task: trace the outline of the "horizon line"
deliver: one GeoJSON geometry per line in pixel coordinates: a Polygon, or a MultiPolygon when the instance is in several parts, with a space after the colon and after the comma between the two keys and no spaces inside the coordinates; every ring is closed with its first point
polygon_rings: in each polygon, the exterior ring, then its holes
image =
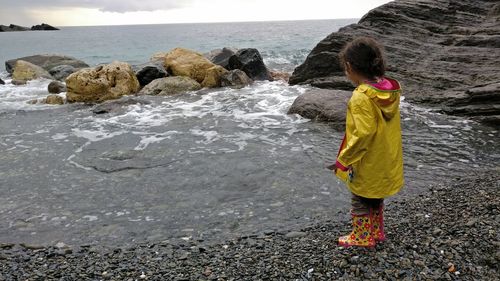
{"type": "Polygon", "coordinates": [[[280,20],[265,20],[243,21],[229,21],[207,22],[182,22],[160,23],[149,23],[127,24],[120,24],[98,25],[59,25],[54,27],[92,27],[113,26],[126,26],[149,25],[170,25],[193,24],[210,24],[233,23],[251,23],[274,22],[282,22],[305,21],[314,21],[337,20],[357,20],[360,18],[325,18],[323,19],[302,19],[280,20]]]}

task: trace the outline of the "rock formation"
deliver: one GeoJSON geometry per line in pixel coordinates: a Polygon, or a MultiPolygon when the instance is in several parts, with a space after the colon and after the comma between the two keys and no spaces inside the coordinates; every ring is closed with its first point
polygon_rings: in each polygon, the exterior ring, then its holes
{"type": "Polygon", "coordinates": [[[52,79],[52,76],[44,69],[38,66],[26,61],[22,60],[18,60],[14,66],[14,70],[12,74],[12,79],[18,81],[28,81],[36,79],[43,78],[52,79]]]}
{"type": "Polygon", "coordinates": [[[202,86],[196,81],[188,77],[182,76],[177,76],[175,77],[168,77],[156,79],[147,85],[140,91],[138,95],[159,95],[161,96],[174,95],[191,91],[201,90],[202,86]]]}
{"type": "Polygon", "coordinates": [[[147,63],[132,66],[133,69],[138,79],[141,86],[144,86],[150,83],[155,79],[162,78],[168,76],[168,74],[163,65],[163,63],[160,59],[156,61],[151,61],[147,63]]]}
{"type": "Polygon", "coordinates": [[[239,69],[245,72],[251,79],[256,80],[271,80],[271,77],[269,71],[263,61],[263,59],[258,50],[253,48],[249,48],[245,49],[241,49],[234,55],[230,57],[229,62],[228,69],[230,70],[239,69]]]}
{"type": "Polygon", "coordinates": [[[58,95],[53,94],[48,96],[42,101],[42,103],[54,105],[60,105],[64,104],[64,98],[58,95]]]}
{"type": "Polygon", "coordinates": [[[5,32],[24,31],[38,31],[55,30],[59,30],[59,29],[47,24],[43,23],[42,24],[33,26],[30,28],[12,24],[8,25],[10,26],[0,25],[0,32],[5,32]]]}
{"type": "Polygon", "coordinates": [[[0,85],[4,85],[5,83],[0,77],[0,85]]]}
{"type": "Polygon", "coordinates": [[[347,106],[347,103],[352,93],[350,91],[321,89],[313,88],[298,97],[294,102],[289,110],[288,114],[298,114],[306,118],[318,121],[323,121],[336,122],[340,123],[345,122],[347,106]]]}
{"type": "Polygon", "coordinates": [[[48,86],[48,92],[52,94],[56,94],[64,92],[66,92],[66,85],[63,83],[59,81],[52,81],[48,86]]]}
{"type": "Polygon", "coordinates": [[[140,87],[139,83],[130,65],[122,62],[114,62],[110,64],[93,68],[88,68],[82,69],[72,74],[66,79],[67,93],[67,98],[68,102],[102,102],[106,100],[116,99],[124,95],[136,93],[140,87]]]}
{"type": "Polygon", "coordinates": [[[15,64],[17,60],[23,60],[31,63],[41,67],[50,72],[54,67],[64,65],[69,65],[75,68],[82,68],[89,67],[89,65],[82,61],[72,57],[60,55],[50,55],[44,54],[46,55],[36,55],[30,56],[9,60],[5,62],[5,67],[7,72],[12,73],[15,64]]]}
{"type": "Polygon", "coordinates": [[[496,124],[500,124],[500,93],[496,85],[500,80],[500,5],[499,1],[475,0],[464,0],[460,1],[442,0],[431,1],[425,0],[396,0],[371,11],[357,23],[343,28],[328,36],[315,47],[302,65],[296,68],[290,80],[290,84],[310,84],[317,87],[336,89],[353,88],[345,78],[337,56],[342,47],[349,41],[358,36],[372,36],[385,46],[388,62],[388,75],[400,80],[403,86],[403,94],[407,100],[439,106],[449,113],[470,116],[496,124]],[[487,94],[477,94],[486,88],[487,94]]]}
{"type": "Polygon", "coordinates": [[[177,48],[165,54],[155,54],[151,60],[163,57],[164,65],[168,72],[176,76],[185,76],[193,79],[205,87],[211,88],[220,86],[220,77],[226,70],[220,66],[214,64],[197,52],[181,48],[177,48]]]}
{"type": "Polygon", "coordinates": [[[235,55],[238,51],[237,49],[224,47],[225,48],[220,49],[216,49],[211,51],[203,55],[213,63],[221,66],[225,68],[225,69],[229,69],[229,60],[231,56],[235,55]]]}
{"type": "Polygon", "coordinates": [[[63,81],[71,74],[78,70],[78,69],[70,65],[59,65],[50,69],[49,72],[54,78],[58,80],[63,81]]]}
{"type": "Polygon", "coordinates": [[[241,70],[237,69],[238,70],[232,70],[222,75],[221,80],[221,86],[224,87],[230,87],[238,89],[242,88],[252,83],[254,81],[246,75],[246,73],[241,70]]]}

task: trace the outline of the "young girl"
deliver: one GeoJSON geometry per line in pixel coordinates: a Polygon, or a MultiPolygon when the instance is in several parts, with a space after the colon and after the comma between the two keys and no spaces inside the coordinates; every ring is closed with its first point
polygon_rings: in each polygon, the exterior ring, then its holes
{"type": "Polygon", "coordinates": [[[362,37],[354,40],[346,45],[339,55],[347,76],[357,87],[354,91],[348,105],[346,120],[346,131],[337,158],[334,171],[337,177],[345,181],[352,194],[352,221],[353,229],[350,234],[339,238],[339,246],[360,246],[371,247],[375,246],[375,241],[383,241],[385,238],[383,226],[383,199],[397,193],[404,185],[403,172],[402,147],[399,106],[401,89],[397,81],[384,76],[385,72],[385,64],[381,47],[374,39],[362,37]]]}

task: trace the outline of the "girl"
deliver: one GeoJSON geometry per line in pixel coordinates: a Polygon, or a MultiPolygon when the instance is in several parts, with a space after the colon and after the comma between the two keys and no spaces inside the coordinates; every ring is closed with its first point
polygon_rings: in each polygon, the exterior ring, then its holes
{"type": "Polygon", "coordinates": [[[353,229],[350,234],[339,238],[339,246],[360,246],[371,247],[375,246],[375,241],[383,241],[385,238],[383,226],[383,199],[397,193],[404,185],[403,172],[402,145],[399,106],[401,90],[399,83],[395,80],[385,77],[385,64],[381,46],[372,38],[362,37],[354,40],[345,46],[339,55],[347,77],[351,81],[357,86],[349,100],[346,121],[346,131],[336,160],[334,172],[336,176],[345,182],[352,194],[352,221],[353,229]]]}

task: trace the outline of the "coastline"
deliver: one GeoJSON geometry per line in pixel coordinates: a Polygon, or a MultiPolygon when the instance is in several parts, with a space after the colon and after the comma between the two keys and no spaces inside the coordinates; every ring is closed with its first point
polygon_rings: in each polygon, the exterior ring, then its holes
{"type": "Polygon", "coordinates": [[[350,229],[347,221],[317,221],[315,225],[288,233],[269,233],[259,236],[244,237],[223,243],[207,245],[193,241],[165,241],[157,243],[139,244],[125,248],[97,248],[86,246],[70,248],[64,244],[46,248],[24,245],[0,244],[0,280],[52,279],[71,280],[80,279],[125,280],[327,280],[337,279],[344,280],[362,279],[367,280],[494,280],[498,275],[499,253],[498,212],[500,207],[499,190],[500,178],[498,168],[461,176],[448,185],[436,184],[429,187],[429,191],[418,196],[396,199],[388,204],[386,224],[387,241],[377,245],[375,249],[341,248],[337,246],[337,237],[350,229]]]}

